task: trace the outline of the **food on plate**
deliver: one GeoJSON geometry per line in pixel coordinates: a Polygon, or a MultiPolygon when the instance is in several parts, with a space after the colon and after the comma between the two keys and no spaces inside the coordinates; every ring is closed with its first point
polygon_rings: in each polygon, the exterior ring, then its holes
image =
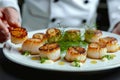
{"type": "Polygon", "coordinates": [[[71,64],[72,66],[76,67],[80,67],[84,64],[78,61],[79,60],[74,60],[71,64]]]}
{"type": "Polygon", "coordinates": [[[23,42],[22,47],[22,51],[24,52],[25,51],[29,51],[31,55],[39,55],[39,48],[44,45],[44,41],[43,41],[39,39],[29,38],[23,42]]]}
{"type": "Polygon", "coordinates": [[[92,42],[94,43],[90,43],[88,46],[87,55],[87,57],[94,59],[100,59],[107,54],[107,50],[106,45],[98,43],[99,42],[92,42]]]}
{"type": "Polygon", "coordinates": [[[69,62],[72,62],[76,60],[82,63],[83,63],[87,60],[86,59],[87,54],[85,49],[81,47],[77,46],[76,47],[74,46],[75,47],[70,47],[68,48],[65,56],[65,60],[69,62]]]}
{"type": "Polygon", "coordinates": [[[48,30],[47,28],[46,34],[48,38],[48,41],[49,43],[56,42],[60,41],[62,36],[60,29],[56,28],[49,28],[48,30]]]}
{"type": "Polygon", "coordinates": [[[15,44],[23,43],[27,38],[28,36],[28,34],[25,28],[21,27],[18,27],[14,28],[10,30],[11,38],[11,42],[15,44]]]}
{"type": "Polygon", "coordinates": [[[113,37],[107,37],[109,36],[102,38],[99,39],[100,43],[105,44],[107,48],[107,52],[115,52],[119,50],[118,40],[117,39],[113,37]]]}
{"type": "Polygon", "coordinates": [[[116,58],[116,55],[114,54],[107,54],[109,55],[105,55],[102,57],[102,61],[106,61],[114,59],[115,56],[116,58]]]}
{"type": "Polygon", "coordinates": [[[98,39],[102,37],[102,31],[94,29],[87,29],[85,32],[85,41],[90,42],[88,43],[94,42],[98,42],[100,40],[98,39]]]}
{"type": "Polygon", "coordinates": [[[80,67],[85,62],[87,58],[104,60],[110,60],[114,58],[115,57],[110,55],[106,52],[114,52],[118,50],[119,48],[118,42],[116,38],[112,37],[105,37],[101,38],[103,34],[102,31],[94,29],[87,29],[83,35],[80,35],[83,33],[78,29],[65,29],[64,31],[60,31],[63,29],[55,28],[49,28],[42,33],[40,32],[36,33],[32,33],[33,35],[29,38],[27,38],[27,31],[23,28],[16,28],[12,30],[11,31],[11,40],[12,42],[17,44],[18,43],[22,43],[22,45],[20,51],[21,52],[26,56],[35,57],[37,56],[37,60],[40,60],[40,63],[48,64],[52,64],[56,61],[58,61],[62,56],[67,62],[71,62],[71,65],[75,67],[80,67]],[[60,54],[64,53],[63,54],[63,55],[60,54]],[[22,38],[22,42],[21,40],[22,38]]]}
{"type": "Polygon", "coordinates": [[[81,36],[80,30],[68,30],[66,31],[65,32],[63,38],[65,41],[80,41],[81,39],[80,35],[81,36]]]}
{"type": "Polygon", "coordinates": [[[50,60],[56,61],[60,59],[60,46],[56,43],[47,43],[45,44],[39,48],[39,54],[41,58],[48,58],[50,60]]]}
{"type": "Polygon", "coordinates": [[[33,34],[32,38],[39,39],[44,43],[48,42],[47,41],[47,37],[46,34],[42,33],[37,33],[33,34]]]}

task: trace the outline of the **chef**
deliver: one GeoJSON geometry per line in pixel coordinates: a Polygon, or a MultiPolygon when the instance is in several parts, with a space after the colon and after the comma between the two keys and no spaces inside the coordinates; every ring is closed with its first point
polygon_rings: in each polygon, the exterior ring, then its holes
{"type": "MultiPolygon", "coordinates": [[[[0,36],[3,36],[3,38],[0,38],[0,42],[5,42],[8,38],[9,40],[9,31],[7,27],[18,27],[22,25],[24,27],[29,31],[35,30],[42,29],[50,27],[55,27],[59,24],[71,27],[83,27],[83,24],[86,24],[90,26],[92,28],[95,23],[97,14],[96,12],[99,2],[99,0],[24,0],[24,2],[22,12],[22,16],[20,13],[20,9],[19,9],[17,0],[0,0],[0,36]]],[[[117,28],[118,28],[120,19],[120,8],[119,4],[120,0],[107,0],[109,10],[108,14],[109,12],[110,26],[109,31],[114,31],[116,27],[117,28]]]]}

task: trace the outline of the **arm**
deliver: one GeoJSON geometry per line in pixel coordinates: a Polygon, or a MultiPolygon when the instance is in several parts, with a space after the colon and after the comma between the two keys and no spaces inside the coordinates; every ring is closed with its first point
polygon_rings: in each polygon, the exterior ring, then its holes
{"type": "MultiPolygon", "coordinates": [[[[114,31],[114,29],[118,28],[119,25],[120,26],[119,24],[120,20],[120,0],[107,0],[108,10],[109,15],[110,25],[109,31],[115,32],[114,31]]],[[[120,31],[120,27],[119,26],[119,31],[120,31]]],[[[118,34],[118,33],[117,32],[117,34],[118,34]]]]}

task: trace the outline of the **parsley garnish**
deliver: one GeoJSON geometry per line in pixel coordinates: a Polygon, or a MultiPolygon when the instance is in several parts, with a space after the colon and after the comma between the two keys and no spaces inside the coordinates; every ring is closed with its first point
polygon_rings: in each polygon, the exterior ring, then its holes
{"type": "Polygon", "coordinates": [[[27,56],[31,53],[29,51],[25,51],[22,53],[24,56],[27,56]]]}
{"type": "Polygon", "coordinates": [[[49,59],[45,57],[44,57],[40,59],[40,63],[43,63],[47,60],[49,59]]]}
{"type": "Polygon", "coordinates": [[[102,59],[105,58],[109,59],[107,60],[111,60],[116,56],[111,55],[106,55],[102,57],[102,59]]]}

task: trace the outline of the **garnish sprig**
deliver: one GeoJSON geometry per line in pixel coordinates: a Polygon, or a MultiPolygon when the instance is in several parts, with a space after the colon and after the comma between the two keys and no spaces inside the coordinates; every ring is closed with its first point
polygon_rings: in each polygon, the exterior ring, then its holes
{"type": "Polygon", "coordinates": [[[49,59],[45,57],[41,58],[40,59],[40,63],[45,63],[46,59],[47,60],[49,59]]]}
{"type": "Polygon", "coordinates": [[[85,29],[85,30],[92,29],[90,30],[94,29],[97,29],[97,24],[96,23],[91,26],[87,25],[89,24],[84,23],[84,25],[83,25],[85,29]]]}
{"type": "Polygon", "coordinates": [[[114,59],[115,55],[104,55],[102,58],[102,60],[107,60],[105,59],[110,60],[114,59]]]}
{"type": "Polygon", "coordinates": [[[23,53],[21,53],[25,56],[31,55],[30,54],[30,52],[28,51],[23,51],[23,53]]]}
{"type": "Polygon", "coordinates": [[[71,64],[72,66],[77,67],[81,67],[82,65],[82,63],[78,60],[74,60],[71,64]]]}

